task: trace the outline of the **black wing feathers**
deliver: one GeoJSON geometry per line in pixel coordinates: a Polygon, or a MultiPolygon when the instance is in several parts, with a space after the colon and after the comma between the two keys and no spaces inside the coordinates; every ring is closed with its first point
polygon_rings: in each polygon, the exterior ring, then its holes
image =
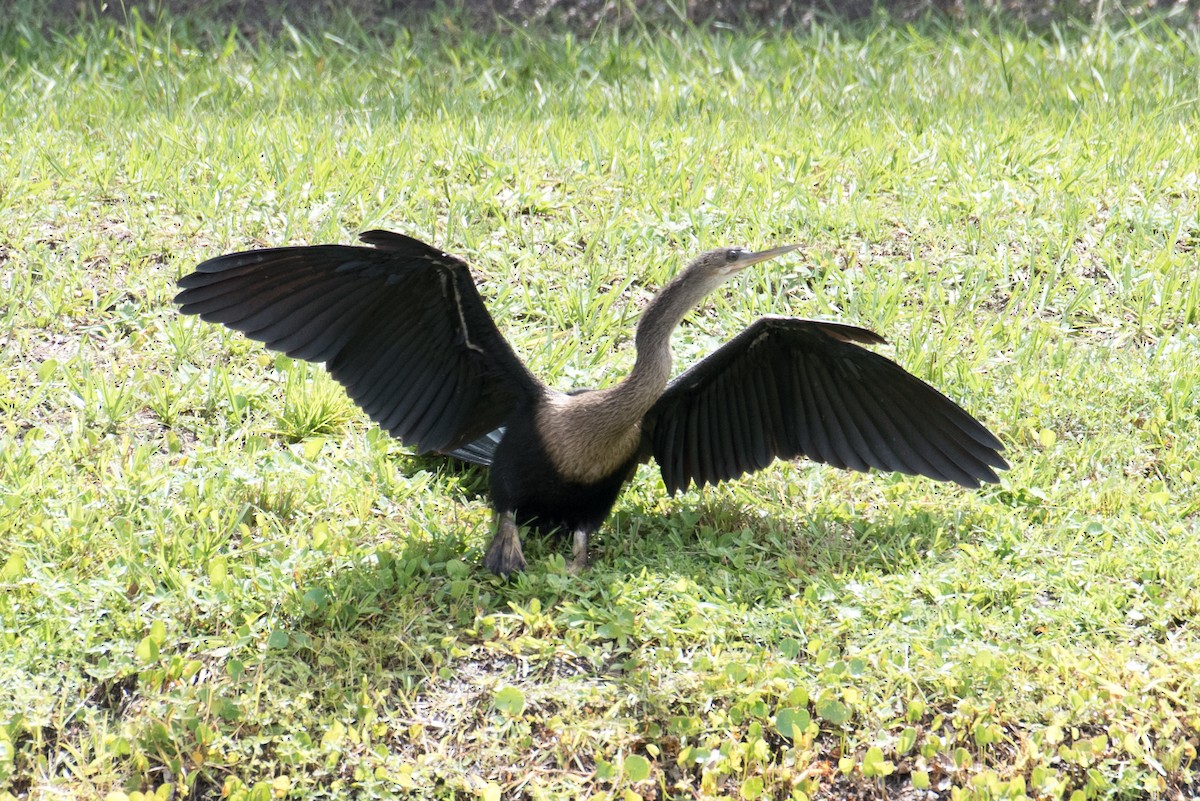
{"type": "Polygon", "coordinates": [[[761,319],[671,383],[643,421],[648,450],[659,463],[669,492],[726,480],[766,466],[774,459],[803,456],[839,467],[863,471],[870,468],[923,475],[972,487],[997,480],[994,469],[1008,466],[999,454],[1004,446],[978,422],[948,398],[891,361],[854,343],[878,344],[883,338],[865,329],[835,323],[775,317],[761,319]]]}
{"type": "Polygon", "coordinates": [[[492,464],[495,452],[504,434],[506,429],[501,427],[460,448],[448,452],[448,455],[466,462],[487,466],[492,464]]]}
{"type": "Polygon", "coordinates": [[[361,237],[374,248],[333,245],[278,248],[225,255],[205,262],[179,281],[181,311],[226,325],[292,357],[325,364],[346,391],[383,428],[422,451],[450,451],[470,444],[502,425],[516,404],[538,392],[540,387],[497,330],[479,296],[465,263],[408,236],[372,230],[361,237]]]}

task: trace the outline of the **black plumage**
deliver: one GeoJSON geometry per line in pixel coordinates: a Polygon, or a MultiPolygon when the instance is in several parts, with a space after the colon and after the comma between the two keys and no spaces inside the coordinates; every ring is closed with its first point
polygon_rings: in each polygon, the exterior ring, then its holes
{"type": "Polygon", "coordinates": [[[361,235],[371,247],[331,245],[277,248],[224,255],[205,262],[179,281],[181,312],[226,325],[293,357],[326,364],[330,373],[380,427],[422,452],[437,452],[491,467],[491,492],[499,526],[484,562],[502,575],[525,567],[516,524],[525,523],[575,532],[573,568],[585,565],[587,537],[602,524],[637,464],[652,457],[659,465],[669,493],[728,480],[784,459],[802,456],[843,469],[899,471],[976,487],[1006,467],[1000,442],[957,404],[889,360],[861,346],[884,342],[871,331],[837,323],[771,316],[762,318],[670,383],[670,333],[686,312],[720,283],[747,266],[786,253],[791,246],[756,253],[729,247],[699,256],[657,295],[643,314],[637,330],[637,360],[630,378],[606,390],[564,394],[549,389],[530,373],[499,332],[483,304],[465,262],[415,239],[382,230],[361,235]]]}
{"type": "Polygon", "coordinates": [[[479,298],[466,263],[403,235],[379,231],[363,235],[375,248],[333,245],[279,248],[232,254],[211,259],[179,281],[181,312],[226,325],[294,358],[325,363],[331,374],[370,417],[395,436],[423,452],[443,452],[467,445],[503,424],[519,399],[533,397],[541,388],[501,336],[479,298]]]}
{"type": "Polygon", "coordinates": [[[881,344],[884,339],[867,330],[839,324],[782,317],[764,317],[673,381],[646,415],[644,429],[669,491],[685,490],[691,483],[714,484],[764,467],[776,458],[789,459],[802,456],[838,467],[859,470],[875,469],[919,474],[972,487],[995,480],[994,468],[1005,468],[996,438],[952,401],[889,360],[854,343],[881,344]],[[721,441],[720,451],[710,445],[693,458],[693,440],[703,445],[721,441]],[[715,418],[706,413],[709,408],[733,411],[715,418]],[[742,426],[731,439],[724,432],[729,424],[742,426]],[[670,458],[681,450],[690,457],[682,462],[670,458]],[[691,434],[695,425],[703,433],[691,434]]]}

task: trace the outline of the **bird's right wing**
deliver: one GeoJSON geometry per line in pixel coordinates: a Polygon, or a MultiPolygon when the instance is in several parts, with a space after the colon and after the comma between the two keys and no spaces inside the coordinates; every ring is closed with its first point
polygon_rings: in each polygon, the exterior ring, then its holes
{"type": "Polygon", "coordinates": [[[895,363],[854,343],[879,344],[885,340],[865,329],[828,322],[766,316],[674,380],[643,419],[644,443],[659,464],[669,492],[729,479],[767,466],[775,459],[803,456],[838,467],[864,471],[869,468],[923,475],[971,487],[998,480],[994,468],[1008,467],[998,452],[1004,448],[997,438],[954,402],[895,363]]]}
{"type": "Polygon", "coordinates": [[[385,430],[423,452],[446,452],[462,447],[502,425],[515,405],[541,391],[541,387],[503,338],[485,308],[464,262],[410,237],[383,231],[363,233],[362,240],[376,247],[329,245],[276,248],[225,255],[206,261],[178,282],[182,290],[175,298],[182,312],[223,324],[294,358],[323,363],[356,403],[385,430]]]}

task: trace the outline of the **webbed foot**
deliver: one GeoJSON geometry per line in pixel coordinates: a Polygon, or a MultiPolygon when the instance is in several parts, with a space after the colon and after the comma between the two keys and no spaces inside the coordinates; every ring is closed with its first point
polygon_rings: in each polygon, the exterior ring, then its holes
{"type": "Polygon", "coordinates": [[[523,571],[526,567],[526,561],[523,555],[518,527],[511,511],[498,514],[497,530],[488,548],[483,561],[484,566],[493,573],[506,578],[515,572],[523,571]]]}

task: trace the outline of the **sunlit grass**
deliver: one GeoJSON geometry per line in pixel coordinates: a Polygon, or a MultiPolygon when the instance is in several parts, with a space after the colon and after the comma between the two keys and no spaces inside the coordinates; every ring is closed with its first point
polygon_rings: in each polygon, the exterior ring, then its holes
{"type": "Polygon", "coordinates": [[[646,32],[470,34],[456,26],[301,34],[253,43],[202,28],[86,28],[71,37],[0,26],[0,360],[0,797],[91,797],[183,786],[199,797],[605,796],[775,798],[930,788],[944,798],[1093,798],[1193,794],[1200,702],[1198,561],[1200,234],[1200,34],[1159,23],[1024,34],[981,20],[958,27],[818,27],[805,33],[646,32]],[[341,241],[378,226],[417,235],[469,259],[501,328],[539,374],[561,387],[615,382],[632,363],[632,325],[649,294],[699,249],[803,242],[802,254],[737,279],[689,319],[673,340],[682,363],[701,355],[764,313],[823,316],[873,328],[890,340],[882,351],[959,400],[1005,440],[1012,465],[1000,485],[972,493],[912,477],[849,474],[805,463],[782,464],[732,485],[666,498],[654,467],[642,468],[596,541],[590,573],[567,576],[562,541],[531,538],[528,572],[505,584],[478,568],[490,521],[483,476],[415,456],[368,423],[319,369],[278,358],[235,334],[174,313],[174,280],[207,257],[252,246],[341,241]]]}

